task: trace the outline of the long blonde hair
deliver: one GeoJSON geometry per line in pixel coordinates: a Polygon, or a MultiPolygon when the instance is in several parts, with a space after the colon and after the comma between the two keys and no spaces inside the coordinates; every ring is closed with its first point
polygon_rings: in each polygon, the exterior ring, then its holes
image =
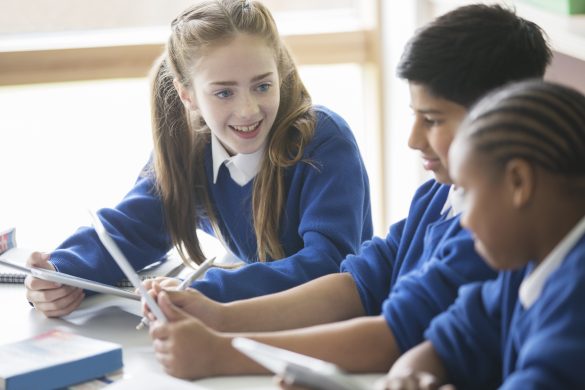
{"type": "Polygon", "coordinates": [[[173,245],[177,248],[184,261],[200,264],[204,257],[196,233],[196,228],[201,218],[207,218],[218,236],[222,236],[209,196],[204,166],[204,153],[206,145],[210,142],[210,130],[198,112],[188,111],[184,106],[173,84],[174,78],[185,87],[191,87],[190,71],[199,57],[205,56],[205,50],[216,44],[222,44],[239,34],[244,33],[260,37],[273,49],[280,80],[280,104],[275,121],[267,139],[264,158],[259,172],[254,181],[252,201],[253,222],[256,238],[258,261],[267,261],[282,258],[284,254],[279,238],[278,232],[285,200],[284,170],[302,160],[304,148],[313,136],[316,119],[311,108],[311,99],[300,78],[295,64],[279,35],[274,21],[268,9],[258,1],[226,0],[214,0],[199,3],[187,9],[172,22],[172,32],[164,52],[152,69],[152,123],[154,147],[154,172],[158,191],[162,199],[167,230],[173,245]]]}

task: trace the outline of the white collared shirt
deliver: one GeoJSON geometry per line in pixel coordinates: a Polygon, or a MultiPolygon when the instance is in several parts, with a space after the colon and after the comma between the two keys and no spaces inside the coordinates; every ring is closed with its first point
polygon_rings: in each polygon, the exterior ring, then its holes
{"type": "Polygon", "coordinates": [[[519,291],[519,299],[524,309],[530,308],[537,300],[540,296],[544,285],[550,276],[563,262],[566,256],[575,245],[580,238],[585,234],[585,217],[583,217],[569,233],[555,247],[551,252],[521,283],[519,291]]]}
{"type": "Polygon", "coordinates": [[[242,187],[246,185],[251,180],[256,176],[260,169],[264,151],[264,147],[255,152],[250,154],[237,154],[231,157],[218,139],[212,133],[211,138],[212,155],[213,167],[213,183],[216,183],[219,170],[222,164],[225,164],[233,181],[242,187]]]}
{"type": "Polygon", "coordinates": [[[463,211],[463,197],[461,189],[455,187],[453,184],[450,188],[446,201],[441,211],[441,216],[447,211],[447,219],[459,214],[463,211]]]}

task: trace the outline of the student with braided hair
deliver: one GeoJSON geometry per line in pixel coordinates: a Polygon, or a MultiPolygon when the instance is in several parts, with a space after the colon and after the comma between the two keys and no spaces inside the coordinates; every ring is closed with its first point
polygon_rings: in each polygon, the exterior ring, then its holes
{"type": "Polygon", "coordinates": [[[407,353],[395,363],[387,378],[386,389],[435,388],[444,383],[452,383],[459,389],[501,388],[506,389],[534,388],[563,389],[585,389],[585,372],[582,367],[585,348],[585,205],[585,96],[568,87],[537,81],[516,84],[490,94],[472,109],[453,142],[449,155],[449,171],[456,184],[465,191],[465,205],[461,222],[474,233],[476,249],[490,266],[501,271],[497,279],[462,287],[458,299],[450,309],[435,319],[426,333],[427,340],[407,353]]]}

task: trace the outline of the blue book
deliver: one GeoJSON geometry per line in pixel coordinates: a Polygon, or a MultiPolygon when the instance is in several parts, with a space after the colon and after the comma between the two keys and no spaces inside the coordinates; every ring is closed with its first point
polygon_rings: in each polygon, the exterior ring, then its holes
{"type": "Polygon", "coordinates": [[[60,388],[91,380],[120,369],[123,365],[122,358],[122,349],[120,345],[113,343],[82,336],[62,330],[52,330],[37,336],[13,343],[0,346],[0,390],[36,389],[40,390],[60,388]]]}

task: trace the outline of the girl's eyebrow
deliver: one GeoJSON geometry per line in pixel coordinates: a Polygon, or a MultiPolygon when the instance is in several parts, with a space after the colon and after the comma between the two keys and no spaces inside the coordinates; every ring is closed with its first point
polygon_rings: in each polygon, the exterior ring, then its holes
{"type": "MultiPolygon", "coordinates": [[[[237,82],[233,81],[214,81],[216,82],[211,82],[210,85],[229,86],[237,85],[237,82]]],[[[273,74],[273,72],[269,72],[255,76],[251,79],[251,82],[255,82],[259,80],[263,79],[273,74]]]]}
{"type": "Polygon", "coordinates": [[[251,79],[251,83],[252,82],[258,81],[267,77],[273,74],[273,72],[268,72],[254,77],[251,79]]]}

